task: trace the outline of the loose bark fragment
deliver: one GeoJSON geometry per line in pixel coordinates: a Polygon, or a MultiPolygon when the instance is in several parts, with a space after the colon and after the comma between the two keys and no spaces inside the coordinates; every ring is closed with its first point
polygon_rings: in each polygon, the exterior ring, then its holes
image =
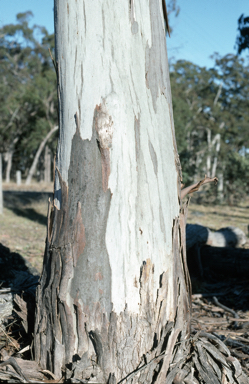
{"type": "Polygon", "coordinates": [[[198,191],[201,186],[208,183],[213,182],[217,185],[218,179],[217,177],[212,178],[208,177],[205,174],[205,178],[200,181],[199,182],[192,185],[181,190],[181,199],[183,199],[187,194],[192,193],[198,191]]]}
{"type": "Polygon", "coordinates": [[[19,310],[14,310],[22,320],[22,322],[25,332],[28,333],[28,317],[27,302],[24,301],[19,295],[15,295],[14,301],[17,305],[19,308],[19,310]]]}
{"type": "Polygon", "coordinates": [[[104,102],[98,106],[96,106],[95,111],[95,127],[97,134],[97,140],[100,152],[101,152],[102,172],[102,184],[104,192],[106,192],[108,188],[108,181],[110,174],[110,149],[112,145],[113,129],[113,123],[112,118],[109,114],[104,102]]]}
{"type": "Polygon", "coordinates": [[[218,364],[216,362],[210,355],[209,353],[206,353],[207,359],[209,364],[213,369],[215,371],[217,378],[218,376],[219,382],[221,382],[221,377],[222,373],[220,369],[218,364]]]}
{"type": "Polygon", "coordinates": [[[194,353],[193,355],[193,359],[197,370],[199,374],[200,378],[202,378],[205,383],[206,384],[213,384],[212,380],[210,380],[208,373],[203,369],[198,359],[198,357],[197,353],[194,353]]]}
{"type": "Polygon", "coordinates": [[[202,332],[198,332],[195,336],[186,341],[185,348],[188,348],[187,358],[179,365],[177,374],[175,368],[177,365],[177,352],[170,365],[166,383],[168,384],[181,382],[188,384],[203,382],[208,383],[217,384],[221,382],[245,384],[249,384],[249,379],[245,375],[242,370],[241,366],[238,361],[231,356],[228,349],[216,336],[202,332]],[[216,343],[218,339],[220,343],[216,343]],[[222,352],[217,348],[219,347],[222,351],[222,352]]]}
{"type": "Polygon", "coordinates": [[[203,345],[204,348],[209,349],[207,348],[212,348],[214,353],[216,353],[216,356],[213,357],[216,357],[218,360],[217,354],[219,354],[219,355],[222,360],[221,359],[222,364],[227,365],[223,357],[222,359],[222,354],[225,354],[226,356],[230,356],[230,352],[226,345],[219,340],[219,338],[210,334],[204,332],[200,332],[199,337],[206,337],[211,340],[213,340],[217,347],[217,348],[214,349],[213,343],[212,345],[211,342],[205,341],[205,343],[203,345]],[[213,336],[213,338],[211,337],[213,336]],[[218,349],[218,353],[217,351],[218,349]]]}
{"type": "Polygon", "coordinates": [[[16,361],[13,357],[12,357],[5,361],[0,363],[0,367],[2,367],[10,365],[12,366],[20,377],[23,382],[24,379],[24,382],[30,382],[25,376],[23,372],[19,366],[16,361]]]}
{"type": "Polygon", "coordinates": [[[202,343],[201,341],[196,343],[198,353],[198,357],[200,362],[203,369],[208,375],[211,383],[216,384],[220,384],[220,382],[214,370],[213,371],[212,362],[210,365],[209,363],[207,354],[205,350],[205,349],[202,348],[202,343]]]}

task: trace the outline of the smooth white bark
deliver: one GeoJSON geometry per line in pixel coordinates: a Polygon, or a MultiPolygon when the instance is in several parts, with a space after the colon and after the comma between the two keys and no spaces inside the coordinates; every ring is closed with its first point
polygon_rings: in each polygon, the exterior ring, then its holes
{"type": "MultiPolygon", "coordinates": [[[[112,296],[113,310],[118,313],[124,310],[126,304],[132,312],[138,313],[140,304],[139,290],[134,281],[139,281],[140,269],[142,262],[149,258],[155,266],[153,289],[154,299],[157,292],[159,277],[166,270],[168,274],[168,290],[173,290],[172,231],[173,220],[179,215],[179,207],[177,189],[177,172],[175,161],[170,85],[166,75],[167,71],[167,60],[166,47],[155,48],[157,36],[152,36],[151,21],[154,1],[138,0],[133,2],[132,11],[129,7],[129,1],[87,1],[62,1],[55,11],[56,41],[56,60],[58,64],[60,108],[64,108],[60,115],[60,134],[57,164],[63,179],[67,184],[71,152],[71,143],[76,130],[75,117],[76,111],[79,117],[81,139],[90,140],[92,136],[94,114],[97,106],[104,106],[107,118],[111,118],[110,171],[108,186],[112,194],[105,239],[112,273],[112,296]],[[153,72],[153,49],[162,49],[161,57],[157,57],[164,67],[163,80],[168,86],[161,89],[159,75],[153,72]],[[141,152],[139,165],[136,156],[136,148],[138,139],[141,152]],[[137,121],[140,138],[136,138],[136,132],[134,126],[137,121]]],[[[165,34],[161,2],[154,7],[160,9],[159,32],[165,34]]],[[[56,205],[60,208],[60,184],[57,176],[55,192],[57,199],[56,205]]],[[[175,315],[175,308],[169,303],[167,317],[172,320],[175,315]]],[[[176,294],[172,292],[172,302],[176,294]]]]}

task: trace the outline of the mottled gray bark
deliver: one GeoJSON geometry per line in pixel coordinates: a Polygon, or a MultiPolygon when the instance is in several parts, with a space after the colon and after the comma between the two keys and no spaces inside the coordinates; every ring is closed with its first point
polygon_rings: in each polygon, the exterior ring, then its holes
{"type": "Polygon", "coordinates": [[[173,356],[179,361],[186,353],[184,346],[189,332],[190,310],[190,285],[186,262],[185,239],[185,214],[180,195],[180,167],[175,140],[162,4],[161,0],[133,1],[131,9],[129,1],[106,0],[101,3],[80,0],[69,2],[60,0],[55,2],[56,60],[58,79],[60,137],[58,145],[54,200],[49,203],[47,237],[42,276],[38,287],[35,332],[35,356],[42,368],[51,370],[59,377],[66,371],[66,376],[89,382],[110,383],[132,382],[144,384],[165,383],[173,356]]]}

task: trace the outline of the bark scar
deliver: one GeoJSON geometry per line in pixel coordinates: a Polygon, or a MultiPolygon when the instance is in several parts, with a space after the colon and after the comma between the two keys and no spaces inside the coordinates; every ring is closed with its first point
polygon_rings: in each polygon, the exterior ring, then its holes
{"type": "Polygon", "coordinates": [[[111,116],[110,116],[104,103],[96,106],[95,111],[95,127],[97,134],[97,142],[101,153],[102,173],[102,186],[105,193],[108,188],[108,182],[110,174],[110,151],[109,151],[112,146],[113,130],[113,121],[111,116]]]}

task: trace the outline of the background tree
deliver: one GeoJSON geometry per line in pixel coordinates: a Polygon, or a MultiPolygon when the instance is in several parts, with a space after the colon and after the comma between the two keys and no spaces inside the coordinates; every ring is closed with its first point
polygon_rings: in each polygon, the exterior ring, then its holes
{"type": "Polygon", "coordinates": [[[239,35],[237,36],[236,43],[238,51],[238,55],[239,54],[247,48],[249,48],[249,17],[244,17],[244,14],[242,14],[238,20],[238,25],[239,35]]]}
{"type": "Polygon", "coordinates": [[[249,68],[243,59],[233,55],[220,57],[217,53],[214,57],[214,67],[210,69],[201,68],[189,62],[179,61],[171,65],[171,78],[177,142],[183,170],[183,183],[193,183],[204,173],[212,177],[217,173],[223,182],[224,188],[222,195],[231,202],[236,202],[248,193],[248,186],[245,170],[248,154],[248,136],[247,131],[248,123],[248,72],[249,68]],[[235,174],[233,170],[233,158],[241,162],[241,168],[237,175],[237,180],[235,183],[235,174]]]}
{"type": "Polygon", "coordinates": [[[17,24],[13,25],[6,25],[1,28],[0,35],[0,75],[2,79],[0,88],[1,110],[3,118],[0,123],[1,152],[5,154],[6,164],[6,181],[10,181],[10,174],[12,166],[13,153],[15,156],[15,166],[27,172],[41,142],[49,131],[57,124],[57,115],[56,106],[57,102],[56,91],[56,77],[48,49],[49,47],[53,52],[54,46],[53,35],[49,35],[45,29],[37,26],[29,27],[29,21],[32,16],[31,12],[22,13],[17,15],[17,24]]]}
{"type": "MultiPolygon", "coordinates": [[[[169,24],[169,30],[170,34],[171,34],[173,30],[172,26],[170,22],[171,20],[171,16],[174,15],[175,15],[176,18],[178,16],[180,12],[180,8],[178,4],[177,5],[177,0],[169,0],[171,1],[167,1],[167,16],[169,24]]],[[[162,1],[165,2],[165,0],[162,1]]]]}

